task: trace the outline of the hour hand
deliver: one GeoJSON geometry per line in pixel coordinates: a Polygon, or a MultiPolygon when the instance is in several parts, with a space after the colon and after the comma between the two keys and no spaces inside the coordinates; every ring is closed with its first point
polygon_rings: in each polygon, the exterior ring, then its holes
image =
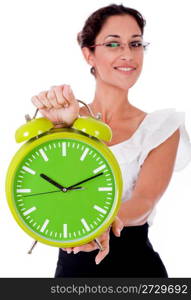
{"type": "Polygon", "coordinates": [[[67,188],[62,186],[62,185],[55,181],[53,179],[46,175],[42,173],[39,175],[44,179],[58,188],[63,192],[66,192],[70,190],[84,190],[84,188],[80,186],[76,186],[75,184],[75,186],[70,188],[70,189],[67,188]]]}
{"type": "Polygon", "coordinates": [[[42,173],[41,172],[40,176],[47,181],[58,188],[62,191],[64,192],[67,191],[67,188],[66,188],[57,182],[53,180],[53,179],[46,175],[42,173]]]}

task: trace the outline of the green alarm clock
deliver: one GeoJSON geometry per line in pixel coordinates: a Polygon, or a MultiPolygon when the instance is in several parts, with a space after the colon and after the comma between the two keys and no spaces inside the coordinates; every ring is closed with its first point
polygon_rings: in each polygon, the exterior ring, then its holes
{"type": "Polygon", "coordinates": [[[42,118],[35,118],[31,119],[27,114],[27,122],[16,131],[16,142],[25,142],[14,156],[9,166],[6,179],[6,194],[9,207],[18,225],[29,235],[37,241],[53,246],[60,247],[73,247],[82,245],[94,240],[104,232],[114,220],[120,206],[122,191],[122,178],[119,165],[111,151],[103,141],[110,141],[112,136],[110,127],[94,116],[80,117],[76,119],[71,128],[54,128],[54,125],[48,119],[42,118]]]}

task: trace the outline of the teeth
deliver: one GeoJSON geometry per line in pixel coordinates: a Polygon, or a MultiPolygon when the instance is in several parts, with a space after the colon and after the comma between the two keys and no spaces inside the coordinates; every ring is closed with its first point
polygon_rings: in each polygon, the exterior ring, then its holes
{"type": "Polygon", "coordinates": [[[124,71],[130,71],[134,69],[129,67],[128,68],[124,67],[123,67],[116,67],[116,69],[124,71]]]}

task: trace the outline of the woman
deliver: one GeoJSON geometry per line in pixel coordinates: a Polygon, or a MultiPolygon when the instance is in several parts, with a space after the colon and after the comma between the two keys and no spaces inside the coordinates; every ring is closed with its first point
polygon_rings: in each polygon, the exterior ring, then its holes
{"type": "MultiPolygon", "coordinates": [[[[104,250],[100,252],[96,243],[92,242],[79,247],[60,249],[55,277],[168,277],[166,269],[159,255],[154,250],[148,238],[148,228],[151,223],[154,208],[168,186],[174,169],[181,168],[187,164],[191,157],[189,138],[184,126],[184,113],[177,112],[173,109],[165,109],[147,113],[132,105],[128,98],[129,89],[135,84],[142,70],[144,50],[147,45],[143,40],[145,21],[138,11],[119,5],[109,5],[94,12],[87,20],[82,30],[78,35],[78,41],[85,59],[91,67],[91,71],[96,81],[96,88],[94,98],[89,105],[94,114],[100,112],[103,120],[111,127],[113,134],[112,142],[107,143],[119,162],[122,172],[124,188],[121,207],[117,216],[111,227],[98,238],[104,250]],[[184,146],[188,161],[181,162],[181,152],[184,146]]],[[[85,106],[80,108],[69,85],[53,86],[49,91],[45,91],[32,98],[34,105],[39,108],[42,114],[53,122],[58,127],[70,126],[79,114],[83,116],[90,114],[85,106]]]]}

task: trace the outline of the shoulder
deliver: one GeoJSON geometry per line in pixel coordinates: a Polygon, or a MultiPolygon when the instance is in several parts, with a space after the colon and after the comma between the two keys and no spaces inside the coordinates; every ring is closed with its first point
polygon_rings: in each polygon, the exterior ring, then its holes
{"type": "Polygon", "coordinates": [[[178,148],[179,152],[177,162],[180,161],[180,156],[184,151],[184,154],[188,153],[189,147],[188,142],[188,138],[185,127],[185,113],[176,111],[174,108],[169,108],[165,109],[157,110],[149,114],[146,121],[144,125],[142,136],[142,149],[139,161],[140,166],[151,153],[156,153],[156,155],[162,155],[166,153],[166,155],[171,155],[172,153],[176,153],[178,148]]]}

